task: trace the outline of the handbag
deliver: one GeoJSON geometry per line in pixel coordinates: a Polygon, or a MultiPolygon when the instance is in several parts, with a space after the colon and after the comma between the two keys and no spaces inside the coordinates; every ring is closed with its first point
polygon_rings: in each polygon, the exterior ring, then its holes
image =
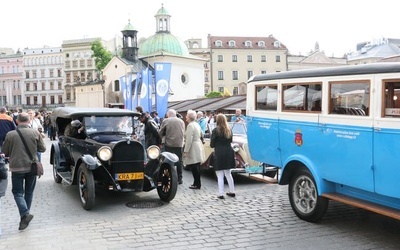
{"type": "Polygon", "coordinates": [[[16,130],[20,137],[24,145],[29,157],[32,159],[31,168],[31,172],[35,175],[36,175],[40,178],[44,173],[44,171],[42,163],[37,161],[36,160],[32,155],[31,152],[30,152],[25,140],[22,135],[18,128],[16,130]]]}

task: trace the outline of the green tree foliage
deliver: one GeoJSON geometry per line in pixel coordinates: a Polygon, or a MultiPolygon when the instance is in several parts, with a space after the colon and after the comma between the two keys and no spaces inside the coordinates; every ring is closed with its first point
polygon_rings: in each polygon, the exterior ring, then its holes
{"type": "Polygon", "coordinates": [[[214,91],[209,93],[205,96],[208,98],[218,97],[222,97],[223,96],[221,92],[214,91]]]}
{"type": "Polygon", "coordinates": [[[93,52],[92,58],[93,57],[95,58],[95,62],[96,68],[99,72],[103,72],[102,71],[112,58],[113,57],[111,53],[104,48],[100,40],[96,40],[96,41],[92,43],[91,49],[93,52]]]}

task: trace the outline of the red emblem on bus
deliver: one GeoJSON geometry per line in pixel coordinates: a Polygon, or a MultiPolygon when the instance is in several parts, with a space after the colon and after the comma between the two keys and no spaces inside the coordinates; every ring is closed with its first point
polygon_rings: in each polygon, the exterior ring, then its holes
{"type": "Polygon", "coordinates": [[[302,146],[303,142],[301,130],[299,129],[297,129],[295,135],[295,144],[298,146],[302,146]]]}

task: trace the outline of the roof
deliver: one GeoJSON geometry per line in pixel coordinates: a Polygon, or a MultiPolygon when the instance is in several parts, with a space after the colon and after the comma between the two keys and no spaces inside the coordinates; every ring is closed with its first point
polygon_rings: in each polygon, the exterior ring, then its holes
{"type": "Polygon", "coordinates": [[[213,49],[252,49],[275,50],[287,50],[287,47],[281,43],[274,37],[271,35],[267,37],[249,37],[227,36],[210,36],[209,40],[211,44],[207,45],[213,49]],[[230,41],[235,41],[235,46],[230,48],[229,43],[230,41]],[[222,41],[222,46],[220,47],[216,46],[216,41],[222,41]],[[246,41],[251,41],[251,46],[246,46],[246,41]],[[260,46],[259,42],[264,42],[264,46],[260,46]],[[275,46],[275,42],[279,42],[279,47],[275,46]]]}
{"type": "Polygon", "coordinates": [[[121,116],[125,115],[132,116],[138,116],[141,114],[140,113],[133,111],[125,109],[105,108],[86,108],[66,107],[60,107],[53,110],[52,115],[53,116],[57,117],[68,118],[80,116],[89,116],[93,115],[102,116],[121,116]]]}
{"type": "Polygon", "coordinates": [[[245,110],[246,106],[246,95],[236,95],[234,96],[226,97],[206,98],[194,99],[178,102],[169,103],[168,108],[174,109],[178,112],[185,112],[190,109],[198,111],[204,111],[227,110],[234,110],[238,109],[245,110]]]}
{"type": "Polygon", "coordinates": [[[381,73],[391,73],[400,72],[400,63],[391,63],[388,62],[384,63],[374,63],[358,65],[350,65],[334,67],[316,68],[312,69],[296,70],[283,72],[264,74],[256,75],[251,78],[248,82],[269,80],[280,79],[304,78],[307,77],[319,77],[332,76],[351,75],[370,74],[381,73]]]}
{"type": "Polygon", "coordinates": [[[174,55],[189,56],[189,52],[187,46],[180,39],[168,32],[159,32],[154,35],[146,39],[143,43],[139,44],[139,49],[138,51],[140,56],[144,56],[149,55],[156,53],[165,53],[174,55]]]}

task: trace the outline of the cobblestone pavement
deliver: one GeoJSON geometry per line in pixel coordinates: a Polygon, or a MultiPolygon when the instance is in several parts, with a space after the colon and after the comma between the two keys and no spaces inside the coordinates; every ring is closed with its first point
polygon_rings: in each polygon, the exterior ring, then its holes
{"type": "Polygon", "coordinates": [[[241,176],[235,177],[237,198],[216,199],[217,184],[212,175],[202,175],[202,190],[192,190],[188,188],[193,179],[190,172],[184,171],[184,184],[179,186],[177,195],[173,201],[154,208],[131,208],[125,205],[133,201],[147,201],[151,204],[159,200],[156,191],[135,193],[100,192],[96,194],[96,204],[93,210],[85,212],[80,205],[77,187],[54,183],[52,176],[52,169],[49,163],[49,154],[51,143],[46,137],[48,151],[42,155],[45,166],[45,174],[37,183],[31,213],[35,216],[28,228],[23,231],[18,231],[19,215],[9,187],[6,196],[2,198],[0,249],[177,249],[342,249],[400,249],[400,222],[383,216],[332,201],[326,216],[318,223],[308,223],[298,219],[291,210],[287,195],[287,187],[257,181],[241,176]]]}

